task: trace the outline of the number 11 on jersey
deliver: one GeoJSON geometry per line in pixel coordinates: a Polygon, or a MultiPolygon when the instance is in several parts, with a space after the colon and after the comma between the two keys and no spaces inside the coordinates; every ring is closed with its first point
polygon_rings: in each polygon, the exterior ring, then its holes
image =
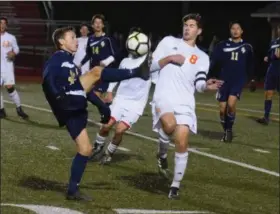
{"type": "Polygon", "coordinates": [[[238,61],[238,52],[231,52],[231,60],[238,61]]]}

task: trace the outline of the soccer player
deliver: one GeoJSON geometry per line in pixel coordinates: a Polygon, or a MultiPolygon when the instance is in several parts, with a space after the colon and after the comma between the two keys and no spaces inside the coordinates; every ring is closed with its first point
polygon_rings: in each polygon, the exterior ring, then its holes
{"type": "Polygon", "coordinates": [[[80,182],[87,163],[88,159],[92,152],[92,148],[86,128],[88,115],[86,94],[95,86],[93,85],[100,80],[104,82],[116,82],[130,78],[139,77],[148,80],[149,78],[147,59],[138,68],[130,69],[122,69],[106,68],[99,66],[94,67],[88,72],[82,75],[79,70],[75,65],[73,61],[73,55],[77,50],[77,46],[78,44],[74,30],[70,27],[56,29],[53,35],[53,41],[58,50],[45,64],[43,74],[43,83],[42,85],[45,96],[60,126],[66,126],[69,133],[72,138],[76,143],[77,153],[72,163],[70,180],[69,182],[67,194],[67,199],[74,200],[91,200],[91,198],[80,193],[78,186],[80,182]]]}
{"type": "MultiPolygon", "coordinates": [[[[83,58],[85,57],[86,53],[88,38],[89,30],[87,25],[86,24],[82,24],[80,28],[80,33],[81,37],[78,38],[78,49],[76,53],[75,52],[74,62],[76,65],[80,65],[83,58]]],[[[86,71],[89,71],[89,61],[88,61],[82,66],[81,67],[81,71],[83,75],[86,71]]]]}
{"type": "Polygon", "coordinates": [[[269,65],[266,76],[265,81],[264,90],[265,88],[265,93],[264,112],[264,117],[257,120],[260,124],[268,125],[269,123],[269,118],[272,105],[272,98],[275,90],[277,90],[279,94],[280,86],[280,25],[278,25],[277,30],[278,38],[277,38],[271,42],[269,52],[268,50],[268,54],[264,59],[264,61],[269,63],[269,65]]]}
{"type": "Polygon", "coordinates": [[[217,90],[223,82],[213,79],[206,81],[206,77],[210,64],[208,55],[201,50],[196,45],[196,39],[202,33],[201,18],[199,14],[190,14],[183,17],[183,39],[166,36],[158,45],[152,56],[151,72],[159,71],[159,75],[157,80],[152,103],[153,123],[153,130],[159,133],[158,165],[160,172],[164,174],[168,173],[167,154],[168,146],[173,135],[175,146],[175,162],[174,175],[168,198],[178,198],[180,183],[183,178],[187,164],[188,158],[188,144],[190,132],[197,133],[197,121],[195,111],[195,99],[194,95],[195,91],[202,92],[209,90],[217,90]]]}
{"type": "MultiPolygon", "coordinates": [[[[111,162],[113,155],[122,141],[123,134],[135,124],[143,113],[148,100],[149,92],[151,85],[151,79],[145,81],[139,78],[132,78],[134,79],[125,80],[119,83],[119,85],[115,97],[111,106],[111,118],[108,124],[103,125],[99,132],[96,136],[95,145],[96,151],[102,151],[105,141],[109,134],[109,132],[114,125],[116,125],[115,132],[113,138],[109,144],[101,160],[101,164],[107,164],[111,162]]],[[[147,55],[137,58],[134,57],[130,54],[128,57],[123,59],[120,64],[120,69],[126,68],[127,69],[132,68],[135,64],[140,65],[147,55]]],[[[108,96],[113,97],[112,93],[114,89],[118,83],[110,83],[108,90],[108,96]]]]}
{"type": "Polygon", "coordinates": [[[4,104],[2,92],[3,86],[7,89],[10,99],[16,104],[16,108],[17,114],[22,118],[27,120],[28,116],[23,110],[21,106],[21,103],[19,95],[16,89],[15,88],[14,61],[17,54],[19,54],[19,48],[15,36],[11,34],[6,31],[7,29],[8,21],[5,17],[1,17],[0,19],[1,47],[1,77],[0,81],[1,89],[1,95],[0,100],[1,98],[0,115],[0,119],[4,118],[7,116],[4,108],[4,104]]]}
{"type": "Polygon", "coordinates": [[[244,86],[246,84],[247,80],[251,80],[251,84],[254,84],[254,80],[252,79],[254,66],[253,65],[253,50],[252,46],[248,43],[242,40],[243,30],[239,22],[231,22],[229,28],[230,26],[230,32],[231,38],[227,40],[221,42],[216,45],[211,56],[211,60],[210,71],[214,71],[216,66],[219,65],[220,69],[220,73],[218,74],[218,78],[224,81],[223,85],[218,91],[216,97],[219,103],[220,113],[220,119],[224,132],[221,142],[232,142],[233,135],[232,133],[232,129],[236,116],[236,108],[237,100],[239,100],[244,86]]]}
{"type": "MultiPolygon", "coordinates": [[[[101,14],[98,14],[93,16],[92,21],[92,26],[94,33],[93,35],[89,36],[87,45],[86,54],[86,55],[81,62],[81,66],[89,60],[90,60],[90,68],[97,66],[107,67],[111,65],[115,60],[116,54],[116,47],[114,43],[110,37],[106,36],[103,30],[104,28],[105,17],[101,14]]],[[[97,84],[96,84],[94,88],[95,93],[99,96],[99,97],[107,91],[109,84],[105,82],[101,82],[97,84]]]]}

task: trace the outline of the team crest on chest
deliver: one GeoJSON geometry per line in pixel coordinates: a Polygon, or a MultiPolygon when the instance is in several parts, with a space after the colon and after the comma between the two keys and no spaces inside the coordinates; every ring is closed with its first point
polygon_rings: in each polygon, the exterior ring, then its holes
{"type": "Polygon", "coordinates": [[[241,50],[242,53],[244,54],[246,51],[245,47],[242,47],[241,50]]]}
{"type": "Polygon", "coordinates": [[[101,43],[101,47],[104,47],[105,46],[105,42],[103,40],[101,43]]]}
{"type": "Polygon", "coordinates": [[[12,46],[10,45],[12,44],[8,41],[3,41],[2,46],[7,48],[8,47],[12,46]]]}

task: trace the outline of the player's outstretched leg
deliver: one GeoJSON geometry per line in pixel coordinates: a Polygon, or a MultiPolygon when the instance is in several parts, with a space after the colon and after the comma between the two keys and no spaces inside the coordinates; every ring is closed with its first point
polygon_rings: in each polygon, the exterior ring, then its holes
{"type": "Polygon", "coordinates": [[[76,120],[69,121],[67,125],[67,128],[72,137],[75,141],[77,146],[77,153],[73,160],[71,168],[71,173],[66,198],[69,200],[79,200],[90,201],[93,199],[92,198],[83,194],[79,191],[79,185],[81,181],[84,172],[90,155],[91,155],[92,149],[88,135],[87,130],[84,128],[78,135],[79,129],[80,128],[76,128],[77,122],[79,127],[79,120],[74,119],[76,120]]]}
{"type": "Polygon", "coordinates": [[[257,122],[264,125],[268,125],[269,123],[270,114],[272,106],[272,102],[273,92],[275,91],[271,90],[267,90],[266,92],[265,90],[265,94],[264,109],[264,117],[259,119],[257,119],[257,122]]]}
{"type": "Polygon", "coordinates": [[[20,98],[17,91],[14,86],[10,85],[7,85],[6,87],[10,98],[15,104],[16,105],[16,109],[18,116],[19,116],[24,119],[28,119],[28,115],[24,112],[21,106],[20,98]]]}
{"type": "Polygon", "coordinates": [[[175,157],[174,161],[175,161],[174,171],[174,175],[170,190],[168,197],[171,199],[175,199],[179,198],[179,192],[180,184],[183,178],[187,166],[188,156],[188,145],[189,131],[189,127],[185,125],[177,125],[177,126],[174,133],[175,149],[175,157]]]}
{"type": "Polygon", "coordinates": [[[226,122],[226,135],[225,142],[232,142],[233,136],[233,134],[232,129],[235,121],[236,109],[236,105],[238,98],[236,96],[230,95],[228,99],[227,107],[226,122]]]}
{"type": "Polygon", "coordinates": [[[112,159],[112,157],[116,151],[119,145],[121,144],[123,135],[126,131],[130,128],[129,125],[123,122],[119,122],[116,127],[115,133],[113,138],[111,142],[109,144],[101,160],[100,164],[105,165],[110,163],[112,159]]]}
{"type": "Polygon", "coordinates": [[[112,117],[108,123],[103,125],[100,130],[99,133],[96,134],[96,138],[93,147],[93,151],[92,155],[90,159],[97,159],[97,156],[102,153],[105,143],[106,139],[108,136],[111,129],[115,124],[116,122],[112,117]]]}

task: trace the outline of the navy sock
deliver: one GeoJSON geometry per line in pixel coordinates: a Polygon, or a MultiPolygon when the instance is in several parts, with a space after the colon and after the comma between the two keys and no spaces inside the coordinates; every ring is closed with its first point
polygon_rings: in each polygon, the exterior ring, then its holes
{"type": "Polygon", "coordinates": [[[267,120],[269,120],[269,117],[272,105],[272,100],[265,100],[264,110],[265,110],[264,118],[267,120]]]}
{"type": "Polygon", "coordinates": [[[87,100],[89,101],[99,109],[100,108],[105,107],[103,106],[107,107],[107,105],[95,94],[93,89],[88,93],[87,94],[87,100]]]}
{"type": "Polygon", "coordinates": [[[74,159],[73,160],[71,170],[71,174],[68,189],[68,194],[74,194],[78,189],[78,185],[80,182],[86,166],[88,160],[88,156],[84,156],[78,153],[77,153],[74,159]]]}
{"type": "Polygon", "coordinates": [[[124,69],[108,68],[104,68],[101,75],[101,81],[106,82],[117,82],[139,76],[138,72],[138,68],[132,69],[124,69]]]}
{"type": "Polygon", "coordinates": [[[220,114],[220,122],[224,131],[226,131],[226,117],[225,116],[221,116],[220,114]]]}
{"type": "Polygon", "coordinates": [[[235,113],[227,113],[226,125],[226,129],[228,130],[232,130],[233,125],[235,120],[235,113]]]}

